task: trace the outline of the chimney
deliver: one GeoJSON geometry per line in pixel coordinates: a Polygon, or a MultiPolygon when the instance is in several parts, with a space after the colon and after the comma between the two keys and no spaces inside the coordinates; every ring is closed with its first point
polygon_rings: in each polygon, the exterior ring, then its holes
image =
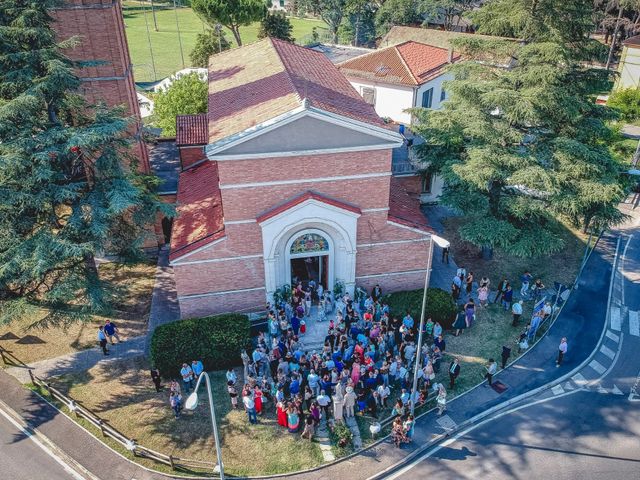
{"type": "Polygon", "coordinates": [[[453,48],[451,47],[449,47],[448,52],[448,63],[452,63],[453,59],[453,48]]]}

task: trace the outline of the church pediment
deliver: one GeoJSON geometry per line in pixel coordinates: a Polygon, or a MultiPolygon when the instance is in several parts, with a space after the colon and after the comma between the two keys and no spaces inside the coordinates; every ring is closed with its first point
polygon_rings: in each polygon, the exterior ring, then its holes
{"type": "Polygon", "coordinates": [[[308,109],[302,109],[283,118],[274,120],[267,125],[257,126],[233,138],[228,138],[207,146],[207,156],[213,160],[228,160],[254,158],[268,156],[293,156],[310,154],[395,148],[402,144],[402,137],[395,132],[381,128],[357,122],[326,112],[308,109]]]}

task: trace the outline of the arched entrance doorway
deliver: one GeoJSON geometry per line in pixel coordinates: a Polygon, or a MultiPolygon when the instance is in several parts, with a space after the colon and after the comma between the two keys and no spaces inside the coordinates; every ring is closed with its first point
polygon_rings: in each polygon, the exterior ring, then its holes
{"type": "Polygon", "coordinates": [[[289,266],[289,271],[290,281],[292,285],[297,285],[300,281],[305,289],[312,281],[317,287],[318,283],[327,289],[333,282],[329,279],[332,272],[332,254],[333,246],[330,237],[325,233],[318,230],[305,230],[294,235],[287,244],[285,252],[288,252],[287,259],[289,266]]]}

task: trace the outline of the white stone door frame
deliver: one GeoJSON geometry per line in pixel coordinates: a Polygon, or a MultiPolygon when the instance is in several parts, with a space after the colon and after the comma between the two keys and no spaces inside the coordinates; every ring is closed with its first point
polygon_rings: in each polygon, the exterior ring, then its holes
{"type": "Polygon", "coordinates": [[[325,231],[315,228],[307,228],[296,233],[287,241],[284,252],[285,260],[287,284],[291,284],[291,259],[321,256],[328,256],[328,263],[327,261],[328,272],[327,277],[328,285],[322,285],[326,289],[333,289],[335,281],[334,276],[334,268],[333,264],[335,257],[335,249],[333,239],[325,231]],[[291,246],[296,239],[306,234],[316,234],[321,236],[326,239],[329,245],[329,250],[325,251],[311,252],[306,252],[298,254],[291,254],[291,246]]]}
{"type": "Polygon", "coordinates": [[[337,280],[344,282],[347,291],[352,295],[355,285],[357,220],[361,214],[312,198],[304,201],[259,223],[262,232],[266,298],[270,301],[275,290],[286,284],[290,284],[291,278],[289,249],[293,240],[306,231],[316,231],[328,240],[331,246],[329,285],[324,287],[332,289],[337,280]]]}

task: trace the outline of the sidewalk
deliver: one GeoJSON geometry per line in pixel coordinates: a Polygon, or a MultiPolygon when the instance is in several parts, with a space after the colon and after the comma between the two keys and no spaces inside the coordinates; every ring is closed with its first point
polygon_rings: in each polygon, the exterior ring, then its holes
{"type": "MultiPolygon", "coordinates": [[[[417,420],[413,443],[399,450],[386,440],[353,457],[333,465],[306,473],[286,475],[286,479],[313,480],[344,478],[365,479],[391,466],[431,440],[434,436],[455,428],[463,422],[490,408],[560,377],[574,368],[587,358],[598,343],[606,317],[608,287],[616,241],[612,236],[604,236],[594,251],[574,292],[557,320],[544,338],[523,357],[496,375],[495,380],[505,384],[508,388],[500,395],[484,384],[467,393],[449,401],[446,414],[439,418],[433,411],[417,420]],[[555,368],[554,360],[559,342],[564,335],[568,338],[569,351],[562,368],[555,368]]],[[[20,414],[35,428],[58,444],[60,448],[99,477],[118,480],[135,478],[139,480],[171,478],[171,476],[150,472],[125,460],[49,405],[34,393],[23,388],[4,372],[0,372],[0,398],[20,414]]]]}
{"type": "MultiPolygon", "coordinates": [[[[138,336],[113,345],[108,345],[110,356],[104,356],[101,350],[97,347],[37,362],[30,364],[33,374],[43,379],[81,371],[89,370],[99,362],[107,363],[128,358],[134,358],[144,355],[144,349],[146,336],[138,336]]],[[[4,371],[22,383],[29,383],[31,380],[28,372],[29,368],[16,366],[8,368],[4,371]]]]}

